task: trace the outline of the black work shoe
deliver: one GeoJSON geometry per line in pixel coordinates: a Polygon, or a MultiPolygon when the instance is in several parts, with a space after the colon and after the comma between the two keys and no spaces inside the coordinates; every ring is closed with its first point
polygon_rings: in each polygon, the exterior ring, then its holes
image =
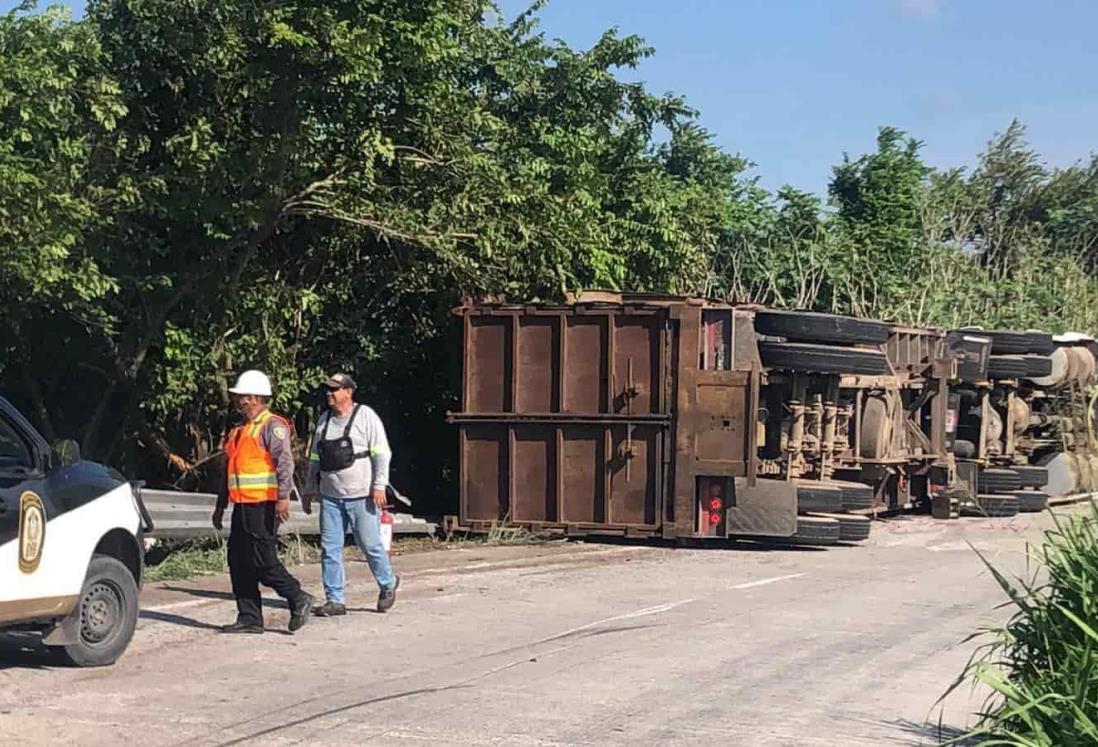
{"type": "Polygon", "coordinates": [[[263,625],[238,621],[231,624],[222,626],[218,629],[221,633],[230,634],[262,634],[264,631],[263,625]]]}
{"type": "Polygon", "coordinates": [[[291,633],[297,631],[307,623],[313,607],[315,600],[313,596],[307,593],[303,593],[301,597],[292,605],[291,614],[288,629],[291,633]]]}
{"type": "Polygon", "coordinates": [[[318,606],[313,609],[313,614],[319,617],[330,617],[346,615],[347,611],[344,604],[327,601],[324,605],[318,606]]]}
{"type": "Polygon", "coordinates": [[[400,576],[397,574],[394,584],[390,587],[381,591],[378,598],[377,609],[378,613],[385,613],[395,604],[396,598],[396,593],[400,584],[400,576]]]}

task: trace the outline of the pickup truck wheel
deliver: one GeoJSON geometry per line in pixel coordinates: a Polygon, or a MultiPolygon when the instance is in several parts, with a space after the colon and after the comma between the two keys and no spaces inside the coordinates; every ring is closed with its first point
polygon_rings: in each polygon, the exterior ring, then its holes
{"type": "Polygon", "coordinates": [[[759,334],[786,338],[791,341],[812,342],[823,342],[841,344],[882,344],[888,341],[890,327],[884,322],[823,313],[775,310],[756,311],[755,328],[759,334]]]}
{"type": "Polygon", "coordinates": [[[879,350],[799,343],[760,342],[759,350],[763,366],[772,369],[807,373],[884,375],[890,370],[884,353],[879,350]]]}
{"type": "Polygon", "coordinates": [[[80,667],[103,666],[113,664],[126,649],[132,638],[138,618],[138,592],[135,580],[125,565],[115,558],[104,555],[92,555],[78,604],[71,614],[76,617],[77,642],[61,647],[61,651],[70,664],[80,667]]]}

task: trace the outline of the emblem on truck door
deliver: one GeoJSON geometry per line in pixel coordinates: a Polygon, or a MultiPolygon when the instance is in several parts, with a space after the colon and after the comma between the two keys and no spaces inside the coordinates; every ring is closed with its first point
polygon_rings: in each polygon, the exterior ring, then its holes
{"type": "Polygon", "coordinates": [[[34,572],[38,567],[44,543],[46,528],[46,518],[44,506],[39,496],[33,492],[27,491],[20,496],[19,551],[19,567],[22,572],[29,574],[34,572]]]}

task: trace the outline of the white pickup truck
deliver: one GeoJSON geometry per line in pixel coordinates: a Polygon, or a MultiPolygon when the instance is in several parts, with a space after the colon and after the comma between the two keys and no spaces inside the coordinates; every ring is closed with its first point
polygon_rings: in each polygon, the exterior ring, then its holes
{"type": "Polygon", "coordinates": [[[106,466],[81,460],[73,443],[54,449],[7,400],[0,397],[0,634],[6,629],[41,631],[45,645],[57,647],[67,660],[76,666],[100,666],[115,663],[130,643],[138,617],[138,596],[143,570],[143,535],[153,527],[141,499],[140,489],[106,466]]]}

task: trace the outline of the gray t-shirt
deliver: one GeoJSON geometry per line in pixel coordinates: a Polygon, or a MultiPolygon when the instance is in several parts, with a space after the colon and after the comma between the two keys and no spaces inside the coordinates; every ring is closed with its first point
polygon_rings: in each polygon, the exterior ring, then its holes
{"type": "Polygon", "coordinates": [[[370,455],[358,459],[348,468],[333,472],[321,471],[317,444],[323,439],[334,440],[342,437],[352,413],[342,417],[332,415],[330,411],[321,415],[311,442],[309,467],[306,480],[306,493],[317,489],[321,496],[332,498],[359,498],[368,496],[373,488],[383,489],[388,485],[391,454],[383,424],[376,412],[366,405],[358,405],[358,411],[349,435],[355,453],[370,455]]]}

